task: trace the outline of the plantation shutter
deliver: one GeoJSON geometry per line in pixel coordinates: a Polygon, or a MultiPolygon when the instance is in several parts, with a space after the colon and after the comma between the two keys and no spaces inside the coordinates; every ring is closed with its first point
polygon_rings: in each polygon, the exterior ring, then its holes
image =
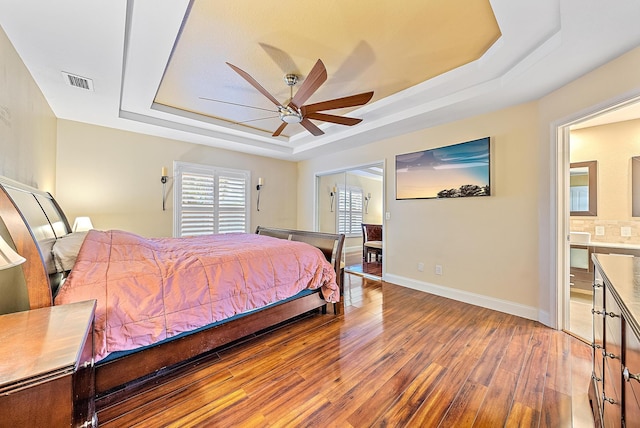
{"type": "Polygon", "coordinates": [[[219,174],[218,181],[218,233],[245,232],[247,228],[247,210],[248,206],[247,199],[247,179],[246,174],[234,173],[226,171],[219,174]]]}
{"type": "Polygon", "coordinates": [[[214,191],[214,187],[215,179],[213,174],[209,175],[194,173],[184,172],[180,175],[182,195],[180,206],[180,228],[178,236],[189,236],[209,234],[215,233],[215,223],[214,208],[215,204],[214,191]]]}
{"type": "Polygon", "coordinates": [[[248,171],[232,170],[200,165],[176,162],[176,186],[174,216],[174,236],[192,236],[219,233],[248,232],[248,223],[249,175],[248,171]]]}
{"type": "Polygon", "coordinates": [[[363,220],[363,189],[356,187],[340,187],[338,197],[338,206],[337,215],[338,233],[343,233],[348,236],[356,236],[361,234],[361,224],[363,220]]]}

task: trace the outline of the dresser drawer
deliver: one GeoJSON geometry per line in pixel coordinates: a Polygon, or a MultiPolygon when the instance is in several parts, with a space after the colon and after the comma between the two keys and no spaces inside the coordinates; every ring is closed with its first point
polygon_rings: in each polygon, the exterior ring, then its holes
{"type": "Polygon", "coordinates": [[[640,426],[640,342],[634,333],[632,329],[627,326],[625,329],[625,346],[624,363],[626,371],[624,378],[624,399],[625,403],[624,414],[624,418],[627,427],[633,427],[640,426]],[[634,379],[635,376],[639,379],[634,379]]]}
{"type": "Polygon", "coordinates": [[[602,315],[605,311],[604,304],[604,297],[605,293],[604,288],[603,281],[597,269],[594,276],[592,319],[593,325],[593,373],[595,393],[599,408],[602,407],[603,382],[604,374],[604,359],[602,351],[605,347],[604,337],[605,325],[605,320],[602,315]]]}
{"type": "Polygon", "coordinates": [[[621,358],[622,340],[622,323],[621,310],[608,287],[605,291],[605,301],[603,314],[602,314],[605,326],[605,348],[608,355],[613,355],[619,359],[621,358]]]}
{"type": "Polygon", "coordinates": [[[604,393],[602,397],[603,407],[603,418],[605,427],[614,427],[621,426],[621,419],[622,415],[621,408],[621,397],[616,389],[614,379],[617,379],[617,387],[620,388],[621,371],[620,366],[620,362],[616,360],[605,359],[604,388],[604,393]]]}

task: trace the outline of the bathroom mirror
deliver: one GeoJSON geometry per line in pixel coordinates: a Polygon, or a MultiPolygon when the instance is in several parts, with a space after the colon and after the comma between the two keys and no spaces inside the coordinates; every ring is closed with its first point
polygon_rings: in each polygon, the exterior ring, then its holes
{"type": "Polygon", "coordinates": [[[597,161],[587,161],[585,162],[576,162],[570,164],[570,216],[597,216],[597,161]]]}
{"type": "Polygon", "coordinates": [[[632,157],[632,217],[640,217],[640,156],[632,157]]]}

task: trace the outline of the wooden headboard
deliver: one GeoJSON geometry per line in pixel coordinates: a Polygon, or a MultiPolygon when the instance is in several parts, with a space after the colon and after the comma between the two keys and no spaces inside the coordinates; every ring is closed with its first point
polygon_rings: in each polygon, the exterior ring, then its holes
{"type": "Polygon", "coordinates": [[[70,233],[71,229],[66,217],[51,194],[14,181],[4,177],[0,177],[0,216],[6,227],[18,253],[28,260],[22,266],[28,291],[29,305],[31,309],[39,308],[53,305],[53,299],[52,290],[56,289],[62,275],[55,272],[51,250],[55,240],[70,233]]]}

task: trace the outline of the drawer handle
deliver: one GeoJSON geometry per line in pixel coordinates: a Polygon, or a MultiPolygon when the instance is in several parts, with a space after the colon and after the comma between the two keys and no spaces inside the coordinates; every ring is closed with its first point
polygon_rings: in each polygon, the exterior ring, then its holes
{"type": "Polygon", "coordinates": [[[607,397],[603,392],[602,396],[603,402],[607,402],[611,404],[616,404],[616,400],[612,399],[614,398],[607,397]]]}
{"type": "Polygon", "coordinates": [[[603,347],[602,352],[602,354],[604,358],[619,359],[619,357],[612,353],[607,353],[605,349],[603,347]]]}
{"type": "Polygon", "coordinates": [[[602,345],[595,343],[591,343],[590,346],[595,349],[601,349],[602,347],[602,345]]]}
{"type": "Polygon", "coordinates": [[[625,367],[623,371],[623,377],[626,382],[628,382],[631,380],[629,379],[634,379],[639,382],[640,382],[640,374],[634,374],[629,371],[628,367],[625,367]]]}
{"type": "Polygon", "coordinates": [[[606,312],[606,310],[603,316],[607,316],[607,315],[613,318],[618,317],[619,317],[621,316],[612,312],[606,312]]]}
{"type": "Polygon", "coordinates": [[[606,312],[598,311],[600,310],[591,309],[591,313],[594,315],[600,315],[605,316],[606,312]]]}
{"type": "Polygon", "coordinates": [[[599,288],[603,287],[603,285],[599,283],[595,282],[592,284],[593,288],[599,288]]]}

